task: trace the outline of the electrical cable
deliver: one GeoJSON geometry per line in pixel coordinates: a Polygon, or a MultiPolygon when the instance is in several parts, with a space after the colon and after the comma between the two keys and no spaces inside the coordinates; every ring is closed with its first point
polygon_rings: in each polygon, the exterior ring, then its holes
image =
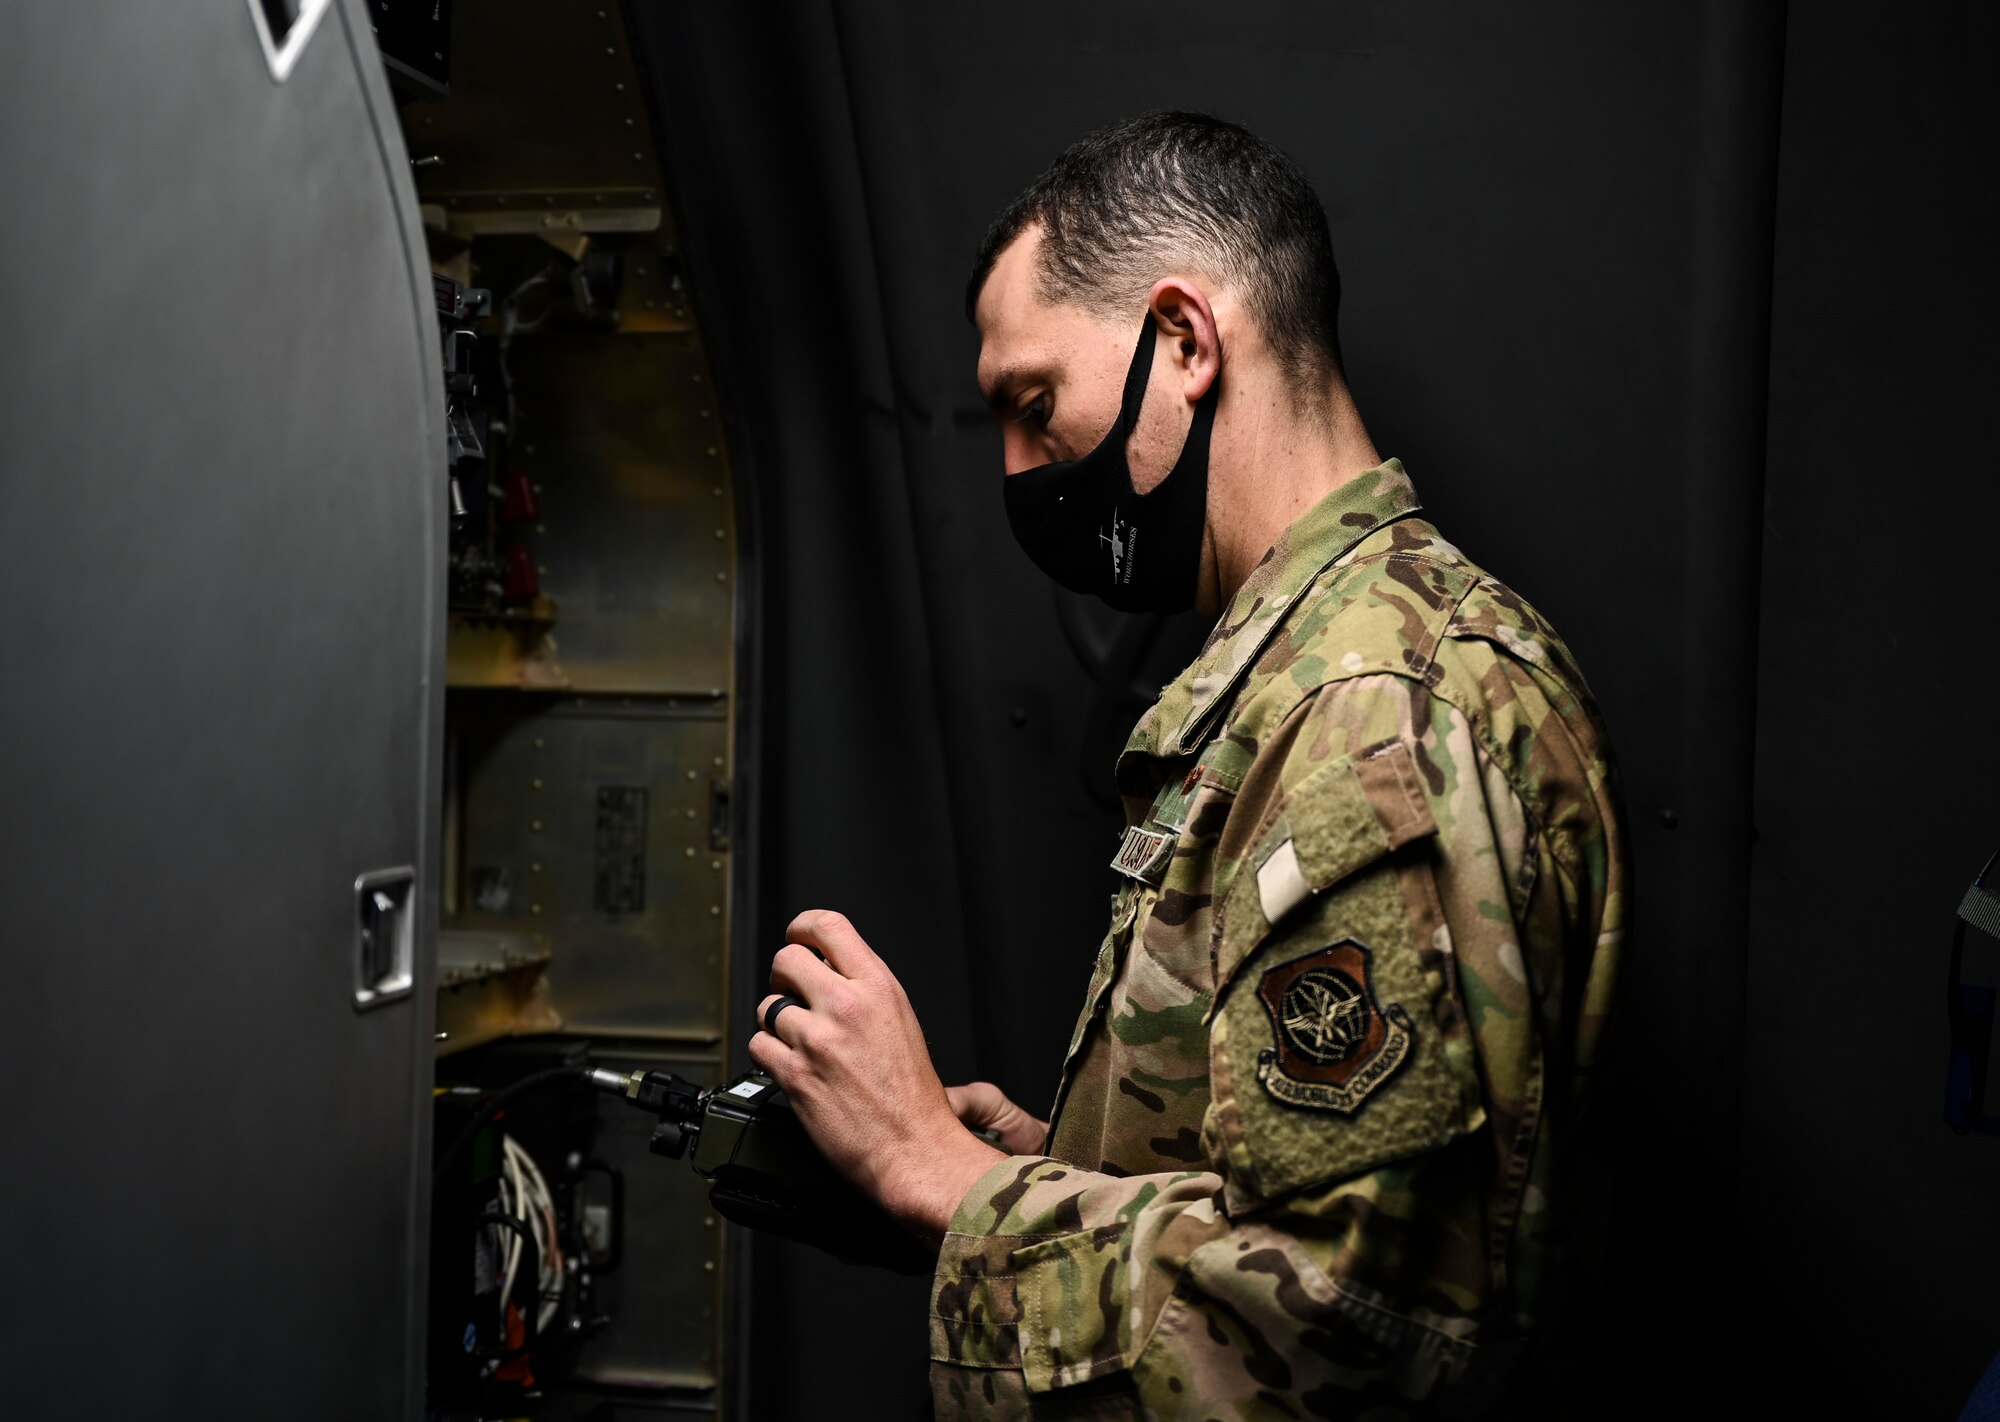
{"type": "Polygon", "coordinates": [[[433,1190],[441,1184],[458,1157],[486,1125],[508,1105],[526,1095],[559,1082],[585,1080],[590,1069],[580,1064],[547,1069],[527,1076],[496,1093],[482,1104],[437,1157],[432,1176],[433,1190]]]}
{"type": "MultiPolygon", "coordinates": [[[[563,1261],[553,1196],[545,1177],[527,1150],[512,1136],[502,1137],[506,1182],[511,1193],[510,1212],[530,1228],[540,1260],[537,1281],[538,1329],[545,1331],[559,1310],[563,1281],[563,1261]]],[[[511,1264],[508,1276],[511,1284],[514,1269],[511,1264]]],[[[512,1263],[518,1265],[518,1250],[512,1263]]]]}
{"type": "MultiPolygon", "coordinates": [[[[533,1232],[524,1213],[522,1198],[524,1190],[514,1156],[514,1143],[512,1137],[503,1135],[503,1177],[499,1187],[500,1200],[503,1211],[533,1232]]],[[[521,1237],[517,1234],[510,1238],[501,1291],[503,1299],[511,1297],[524,1244],[521,1237]]],[[[532,1241],[539,1254],[542,1241],[537,1237],[532,1241]]]]}
{"type": "MultiPolygon", "coordinates": [[[[510,1288],[503,1287],[500,1294],[499,1336],[501,1340],[499,1362],[511,1362],[529,1355],[538,1341],[539,1331],[538,1310],[533,1308],[520,1310],[523,1330],[523,1342],[519,1349],[509,1349],[506,1345],[506,1312],[510,1302],[510,1288]]],[[[531,1243],[531,1237],[525,1225],[507,1213],[489,1211],[474,1218],[473,1224],[497,1226],[531,1243]]]]}

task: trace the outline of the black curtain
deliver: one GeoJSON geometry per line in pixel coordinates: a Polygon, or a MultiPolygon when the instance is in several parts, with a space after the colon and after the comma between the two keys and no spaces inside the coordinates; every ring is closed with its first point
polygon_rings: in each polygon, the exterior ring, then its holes
{"type": "MultiPolygon", "coordinates": [[[[737,987],[746,1014],[787,917],[808,905],[846,910],[904,977],[946,1079],[987,1076],[1043,1109],[1098,940],[1117,818],[1106,806],[1111,755],[1145,685],[1171,673],[1199,628],[1133,626],[1056,597],[1011,543],[1000,508],[998,436],[977,397],[962,280],[984,224],[1069,140],[1144,108],[1197,107],[1245,122],[1301,161],[1326,199],[1348,291],[1342,332],[1357,398],[1379,448],[1404,458],[1444,532],[1538,603],[1567,635],[1605,706],[1622,756],[1637,859],[1640,929],[1628,951],[1613,1081],[1618,1133],[1609,1266],[1595,1366],[1664,1400],[1712,1400],[1729,1360],[1759,1348],[1770,1385],[1799,1389],[1775,1339],[1825,1336],[1853,1318],[1793,1290],[1797,1278],[1949,1293],[1916,1225],[1872,1271],[1806,1228],[1770,1229],[1776,1180],[1836,1211],[1843,1142],[1832,1030],[1820,1019],[1775,1021],[1752,965],[1795,983],[1828,925],[1773,938],[1752,826],[1797,811],[1804,855],[1842,823],[1821,801],[1793,796],[1837,760],[1853,817],[1869,820],[1876,786],[1852,752],[1851,685],[1813,676],[1824,541],[1846,527],[1830,509],[1918,442],[1951,452],[1922,471],[1966,539],[1955,562],[1891,537],[1869,547],[1971,621],[1990,600],[1991,470],[1968,371],[1992,372],[1978,319],[1916,323],[1898,296],[1944,304],[1974,296],[1972,226],[1991,216],[1992,106],[1976,83],[1993,36],[1971,7],[1793,7],[1742,0],[1616,6],[1561,0],[1503,7],[1032,2],[1003,9],[843,0],[762,7],[634,5],[674,179],[683,236],[741,466],[753,474],[762,599],[758,948],[737,987]],[[1913,378],[1872,411],[1867,393],[1913,338],[1957,398],[1931,401],[1913,378]],[[1770,1135],[1765,1122],[1799,1092],[1822,1093],[1815,1133],[1770,1135]],[[1776,545],[1766,500],[1799,510],[1798,544],[1776,545]],[[1860,279],[1884,293],[1851,322],[1830,318],[1860,279]],[[1866,468],[1840,431],[1878,421],[1866,468]]],[[[772,1418],[913,1417],[922,1412],[927,1284],[858,1274],[790,1248],[759,1244],[750,1308],[753,1415],[772,1418]]],[[[1872,1098],[1870,1149],[1891,1154],[1935,1127],[1937,950],[1954,882],[2000,807],[1992,772],[1971,764],[1909,790],[1937,833],[1868,843],[1919,874],[1845,882],[1912,926],[1893,969],[1927,1008],[1880,1026],[1906,1071],[1872,1098]]],[[[1925,1365],[1868,1364],[1840,1395],[1922,1400],[1935,1413],[1963,1391],[2000,1327],[1986,1318],[1895,1334],[1925,1365]]],[[[1986,1142],[1948,1142],[1931,1153],[1965,1193],[1997,1183],[1986,1142]]],[[[1949,693],[1993,696],[1993,672],[1958,658],[1949,693]]],[[[1871,630],[1945,650],[1944,632],[1871,630]]]]}

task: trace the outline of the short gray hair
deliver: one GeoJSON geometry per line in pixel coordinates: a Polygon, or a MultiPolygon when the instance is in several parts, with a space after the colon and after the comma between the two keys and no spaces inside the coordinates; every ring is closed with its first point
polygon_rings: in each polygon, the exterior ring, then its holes
{"type": "Polygon", "coordinates": [[[1153,282],[1176,268],[1208,276],[1240,291],[1296,390],[1342,370],[1337,328],[1340,282],[1325,212],[1304,173],[1284,154],[1238,125],[1198,113],[1156,112],[1127,120],[1091,134],[1070,147],[997,217],[979,247],[966,293],[968,318],[999,255],[1032,225],[1043,228],[1036,274],[1038,291],[1045,300],[1076,304],[1111,318],[1136,314],[1153,282]]]}

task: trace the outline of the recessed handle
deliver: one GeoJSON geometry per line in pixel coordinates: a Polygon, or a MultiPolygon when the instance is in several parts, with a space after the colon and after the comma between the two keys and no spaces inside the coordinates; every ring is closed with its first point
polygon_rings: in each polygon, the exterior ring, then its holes
{"type": "Polygon", "coordinates": [[[408,995],[413,988],[415,874],[412,868],[402,867],[362,874],[355,882],[354,958],[355,963],[353,1001],[357,1010],[372,1008],[408,995]]]}

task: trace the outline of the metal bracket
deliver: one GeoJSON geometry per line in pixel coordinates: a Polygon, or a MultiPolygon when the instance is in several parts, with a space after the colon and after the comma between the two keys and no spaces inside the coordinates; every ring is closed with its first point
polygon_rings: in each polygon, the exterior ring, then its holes
{"type": "Polygon", "coordinates": [[[720,852],[730,850],[732,829],[731,816],[732,799],[730,782],[722,778],[714,778],[711,782],[709,842],[711,851],[720,852]]]}

